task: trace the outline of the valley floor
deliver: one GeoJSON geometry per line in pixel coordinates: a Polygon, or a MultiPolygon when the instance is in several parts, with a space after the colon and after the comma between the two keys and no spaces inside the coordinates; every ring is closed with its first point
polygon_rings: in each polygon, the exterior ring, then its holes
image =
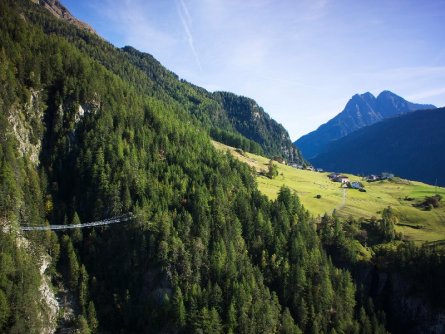
{"type": "MultiPolygon", "coordinates": [[[[355,189],[347,189],[341,188],[340,183],[332,182],[328,177],[327,171],[322,173],[306,170],[302,170],[276,162],[278,169],[278,176],[273,179],[258,174],[257,181],[260,190],[272,200],[276,197],[281,186],[286,185],[297,193],[304,206],[315,216],[331,213],[335,210],[340,217],[346,218],[351,216],[357,219],[361,217],[367,219],[373,217],[379,218],[382,210],[390,205],[398,215],[400,223],[396,227],[396,232],[402,232],[404,239],[420,242],[426,241],[433,242],[445,241],[445,207],[442,202],[441,207],[426,211],[413,205],[420,202],[427,196],[438,194],[445,198],[445,188],[428,185],[423,183],[396,178],[390,181],[364,182],[360,176],[346,174],[351,181],[361,181],[364,185],[367,192],[360,192],[355,189]]],[[[229,150],[233,156],[253,167],[258,172],[265,171],[269,162],[268,158],[263,157],[238,150],[214,141],[216,148],[223,150],[229,150]]]]}

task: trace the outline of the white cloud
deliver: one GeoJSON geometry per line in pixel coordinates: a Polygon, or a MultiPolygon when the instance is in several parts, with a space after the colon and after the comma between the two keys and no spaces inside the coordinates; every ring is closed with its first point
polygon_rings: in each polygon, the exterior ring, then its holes
{"type": "Polygon", "coordinates": [[[407,96],[407,99],[410,100],[423,100],[427,98],[434,97],[441,95],[444,95],[444,104],[445,102],[445,87],[440,87],[442,88],[437,88],[423,91],[407,96]]]}
{"type": "Polygon", "coordinates": [[[385,74],[389,76],[394,77],[401,79],[412,79],[420,77],[429,77],[427,78],[436,77],[445,77],[445,66],[418,66],[416,67],[412,67],[396,68],[388,71],[387,70],[385,74]]]}
{"type": "Polygon", "coordinates": [[[106,0],[91,1],[91,7],[113,26],[113,31],[118,32],[122,38],[122,43],[133,46],[144,51],[155,54],[160,54],[169,50],[173,49],[177,41],[174,35],[169,31],[163,31],[156,23],[153,18],[155,9],[150,7],[152,3],[139,0],[126,0],[122,1],[106,0]]]}

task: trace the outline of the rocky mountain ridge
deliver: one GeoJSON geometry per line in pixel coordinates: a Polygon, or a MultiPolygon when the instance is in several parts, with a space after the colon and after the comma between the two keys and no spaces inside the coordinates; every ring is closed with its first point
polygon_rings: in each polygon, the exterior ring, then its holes
{"type": "Polygon", "coordinates": [[[384,119],[417,110],[432,109],[437,108],[432,105],[417,104],[410,102],[399,96],[389,91],[383,91],[376,97],[372,94],[368,92],[354,95],[348,102],[342,112],[326,123],[322,125],[316,130],[298,139],[295,144],[302,152],[307,159],[312,159],[325,150],[329,143],[345,136],[359,129],[379,122],[384,119]]]}
{"type": "Polygon", "coordinates": [[[420,110],[394,117],[360,129],[328,145],[327,149],[312,160],[315,165],[327,170],[348,172],[362,175],[371,174],[376,174],[387,171],[404,178],[442,186],[445,185],[445,176],[443,170],[444,163],[443,148],[445,144],[445,138],[443,130],[443,125],[445,121],[445,108],[437,108],[430,110],[420,110]]]}
{"type": "Polygon", "coordinates": [[[88,30],[89,32],[97,35],[97,32],[88,24],[80,20],[73,16],[67,8],[62,4],[61,4],[59,0],[30,0],[34,3],[39,4],[45,8],[53,15],[58,18],[76,26],[79,28],[88,30]]]}

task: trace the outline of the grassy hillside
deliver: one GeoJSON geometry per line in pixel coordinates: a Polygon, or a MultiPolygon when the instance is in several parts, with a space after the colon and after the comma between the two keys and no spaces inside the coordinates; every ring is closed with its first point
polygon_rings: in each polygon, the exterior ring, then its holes
{"type": "MultiPolygon", "coordinates": [[[[437,193],[445,197],[445,188],[432,186],[419,182],[397,179],[392,181],[364,182],[366,192],[360,192],[354,189],[342,189],[339,183],[331,182],[327,176],[329,174],[296,169],[292,167],[277,163],[279,174],[274,180],[258,174],[257,181],[259,189],[271,199],[275,199],[281,186],[285,185],[296,191],[303,205],[314,215],[322,215],[326,212],[331,213],[335,209],[340,217],[347,217],[351,215],[355,218],[370,218],[374,216],[379,218],[381,211],[388,206],[392,207],[399,216],[400,224],[396,226],[396,232],[403,232],[404,238],[415,241],[433,241],[445,239],[445,206],[443,202],[439,208],[428,211],[423,210],[413,206],[413,204],[419,203],[427,196],[432,196],[437,193]],[[318,200],[316,195],[322,195],[318,200]],[[409,198],[414,200],[404,200],[409,198]]],[[[215,146],[222,150],[230,150],[233,156],[255,168],[257,171],[266,170],[269,159],[248,153],[241,153],[233,148],[214,142],[215,146]]],[[[361,181],[361,177],[346,173],[352,181],[361,181]]]]}

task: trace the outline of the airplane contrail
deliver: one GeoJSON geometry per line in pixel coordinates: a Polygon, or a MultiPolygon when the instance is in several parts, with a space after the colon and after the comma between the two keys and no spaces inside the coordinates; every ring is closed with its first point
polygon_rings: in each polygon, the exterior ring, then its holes
{"type": "Polygon", "coordinates": [[[191,17],[187,7],[184,1],[185,0],[179,0],[178,12],[185,32],[187,36],[187,40],[190,48],[197,64],[199,67],[201,71],[202,69],[201,63],[199,57],[199,56],[194,45],[194,41],[193,36],[191,32],[190,26],[191,24],[191,17]]]}

